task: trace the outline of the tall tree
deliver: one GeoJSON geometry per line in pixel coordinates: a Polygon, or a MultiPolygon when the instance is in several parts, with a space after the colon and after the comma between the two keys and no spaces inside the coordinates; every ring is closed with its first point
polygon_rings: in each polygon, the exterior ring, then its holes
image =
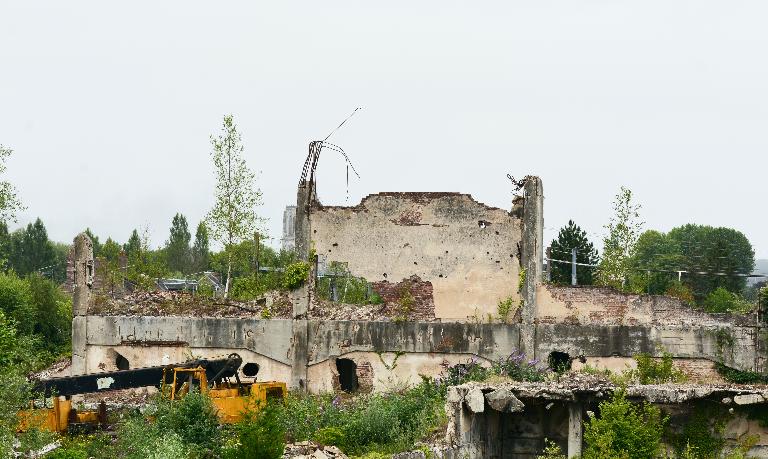
{"type": "Polygon", "coordinates": [[[688,224],[672,229],[667,236],[676,243],[680,250],[682,261],[681,270],[689,271],[684,274],[685,283],[689,285],[697,299],[721,287],[733,293],[742,294],[745,288],[747,279],[744,275],[751,274],[754,267],[754,251],[750,242],[744,234],[732,228],[688,224]]]}
{"type": "Polygon", "coordinates": [[[11,235],[9,232],[7,223],[3,221],[0,221],[0,267],[3,269],[10,267],[11,260],[12,254],[12,242],[11,235]]]}
{"type": "MultiPolygon", "coordinates": [[[[552,258],[571,262],[573,247],[577,250],[576,262],[580,264],[593,265],[598,262],[598,253],[583,230],[570,219],[568,225],[560,229],[557,239],[553,240],[551,244],[552,258]]],[[[551,281],[557,284],[566,285],[571,284],[571,264],[556,262],[551,264],[551,281]]],[[[582,285],[591,285],[593,281],[593,275],[594,267],[588,266],[577,266],[577,284],[582,285]]]]}
{"type": "Polygon", "coordinates": [[[211,136],[212,149],[211,153],[215,168],[216,184],[214,206],[206,217],[207,226],[214,240],[220,242],[228,253],[228,258],[224,297],[228,297],[231,282],[232,260],[231,249],[240,242],[252,236],[256,229],[258,218],[255,211],[256,206],[261,205],[261,193],[255,186],[255,175],[248,167],[244,158],[241,137],[231,115],[224,116],[222,132],[217,136],[211,136]]]}
{"type": "Polygon", "coordinates": [[[190,245],[191,237],[186,219],[182,214],[178,213],[173,217],[170,231],[170,235],[165,247],[165,252],[168,268],[173,272],[179,272],[187,274],[191,271],[191,266],[192,258],[190,245]]]}
{"type": "Polygon", "coordinates": [[[141,248],[141,240],[139,235],[137,229],[134,229],[131,234],[126,244],[124,244],[124,249],[126,256],[130,257],[133,254],[140,252],[141,248]]]}
{"type": "MultiPolygon", "coordinates": [[[[0,221],[4,222],[11,221],[16,222],[16,213],[24,209],[24,207],[17,195],[15,187],[9,181],[0,181],[0,221]]],[[[7,148],[0,144],[0,174],[2,174],[7,170],[6,162],[12,153],[11,149],[7,148]]]]}
{"type": "Polygon", "coordinates": [[[604,241],[603,255],[596,272],[596,280],[598,284],[621,289],[625,287],[632,269],[631,261],[636,249],[636,245],[644,223],[640,219],[639,211],[641,206],[632,201],[632,191],[622,186],[613,203],[614,213],[609,222],[605,227],[609,232],[604,241]]]}
{"type": "Polygon", "coordinates": [[[664,294],[677,282],[677,276],[675,272],[680,269],[682,259],[679,244],[667,235],[656,230],[649,230],[642,233],[638,239],[633,257],[630,263],[636,270],[630,277],[631,290],[637,293],[664,294]]]}
{"type": "Polygon", "coordinates": [[[208,270],[210,263],[210,253],[208,231],[205,223],[201,221],[198,225],[196,231],[194,244],[192,249],[193,267],[196,272],[204,271],[208,270]]]}
{"type": "Polygon", "coordinates": [[[25,229],[14,232],[11,237],[12,250],[11,265],[17,273],[24,275],[41,270],[49,271],[55,267],[56,263],[56,254],[52,243],[49,241],[46,228],[40,218],[37,218],[35,222],[28,224],[25,229]]]}
{"type": "Polygon", "coordinates": [[[120,260],[121,248],[119,244],[109,237],[101,248],[101,254],[97,268],[104,282],[105,289],[113,294],[122,286],[122,276],[120,272],[120,260]]]}

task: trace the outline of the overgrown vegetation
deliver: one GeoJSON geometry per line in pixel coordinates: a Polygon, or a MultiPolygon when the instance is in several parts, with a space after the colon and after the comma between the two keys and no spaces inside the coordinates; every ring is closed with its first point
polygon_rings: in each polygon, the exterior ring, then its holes
{"type": "Polygon", "coordinates": [[[729,382],[737,384],[768,384],[768,375],[750,371],[744,371],[731,368],[719,362],[715,364],[717,372],[725,379],[729,382]]]}
{"type": "Polygon", "coordinates": [[[393,321],[398,322],[402,322],[408,320],[413,310],[415,299],[411,290],[411,286],[406,282],[401,287],[396,307],[396,313],[393,317],[393,321]]]}
{"type": "Polygon", "coordinates": [[[684,382],[686,378],[683,372],[674,367],[672,353],[664,352],[661,359],[657,359],[650,355],[644,353],[634,356],[638,368],[631,373],[640,384],[654,384],[675,383],[684,382]]]}
{"type": "Polygon", "coordinates": [[[371,304],[379,304],[383,303],[383,299],[372,289],[370,284],[365,278],[353,276],[347,267],[346,264],[334,261],[329,264],[324,276],[318,278],[316,289],[318,297],[325,300],[348,304],[356,304],[360,305],[371,304]]]}
{"type": "Polygon", "coordinates": [[[586,459],[601,459],[616,458],[639,459],[654,459],[661,453],[664,430],[668,422],[668,418],[663,416],[658,408],[648,403],[635,404],[627,400],[625,390],[616,390],[611,399],[600,403],[599,408],[599,415],[589,416],[586,422],[584,433],[584,438],[586,445],[583,456],[586,459]]]}
{"type": "Polygon", "coordinates": [[[302,261],[296,261],[296,262],[289,264],[286,268],[283,276],[282,285],[285,289],[292,290],[300,287],[308,280],[310,269],[309,263],[302,261]]]}
{"type": "Polygon", "coordinates": [[[443,425],[446,419],[443,408],[444,402],[440,386],[426,378],[422,383],[412,388],[399,388],[386,393],[368,394],[346,399],[328,394],[316,396],[291,394],[280,412],[280,418],[291,441],[315,440],[324,444],[337,446],[348,454],[360,455],[371,452],[392,453],[409,449],[419,440],[433,433],[443,425]]]}
{"type": "Polygon", "coordinates": [[[723,287],[719,287],[704,298],[704,308],[707,312],[718,313],[746,313],[752,310],[755,306],[745,300],[740,295],[730,292],[723,287]]]}
{"type": "Polygon", "coordinates": [[[725,443],[723,436],[726,423],[726,417],[727,412],[716,405],[707,404],[696,406],[687,417],[680,432],[671,432],[669,436],[671,444],[680,457],[694,457],[702,459],[719,458],[725,443]]]}
{"type": "Polygon", "coordinates": [[[497,314],[498,318],[502,323],[506,323],[509,319],[511,314],[513,317],[517,310],[515,307],[515,303],[513,297],[510,296],[505,299],[499,301],[497,305],[497,314]]]}

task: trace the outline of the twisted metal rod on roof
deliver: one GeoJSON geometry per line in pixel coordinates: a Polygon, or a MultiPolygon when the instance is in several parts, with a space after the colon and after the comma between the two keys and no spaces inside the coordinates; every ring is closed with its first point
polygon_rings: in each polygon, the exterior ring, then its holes
{"type": "Polygon", "coordinates": [[[345,151],[339,146],[326,141],[353,116],[353,115],[362,108],[358,107],[345,119],[321,141],[317,140],[309,143],[309,151],[303,167],[302,174],[299,182],[299,186],[304,186],[309,184],[310,190],[309,196],[311,197],[315,181],[315,176],[320,154],[324,148],[340,153],[346,162],[347,168],[346,182],[347,190],[347,199],[349,194],[349,169],[351,168],[354,174],[359,178],[361,178],[345,151]]]}

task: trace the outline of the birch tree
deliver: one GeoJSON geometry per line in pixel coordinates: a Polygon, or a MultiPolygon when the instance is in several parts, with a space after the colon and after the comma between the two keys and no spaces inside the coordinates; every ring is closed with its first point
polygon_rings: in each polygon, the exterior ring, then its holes
{"type": "Polygon", "coordinates": [[[641,206],[632,201],[632,191],[622,186],[620,191],[616,196],[613,204],[614,208],[614,214],[606,227],[608,234],[604,240],[603,255],[599,264],[596,275],[598,284],[620,289],[624,288],[632,268],[632,259],[636,252],[636,248],[644,223],[640,219],[639,211],[641,206]]]}
{"type": "Polygon", "coordinates": [[[215,204],[206,217],[206,225],[212,238],[223,245],[227,256],[227,271],[223,298],[228,298],[231,283],[232,261],[232,250],[239,243],[252,236],[257,227],[258,219],[254,209],[261,204],[262,193],[255,186],[255,175],[248,167],[243,156],[243,148],[240,135],[231,115],[226,115],[224,119],[221,133],[217,136],[211,136],[212,150],[211,154],[215,169],[216,182],[215,193],[215,204]]]}

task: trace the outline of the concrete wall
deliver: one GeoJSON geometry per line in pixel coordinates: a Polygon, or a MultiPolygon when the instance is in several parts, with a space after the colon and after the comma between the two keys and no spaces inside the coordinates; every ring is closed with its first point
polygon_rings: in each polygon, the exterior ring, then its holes
{"type": "Polygon", "coordinates": [[[518,244],[521,240],[521,219],[513,216],[507,211],[481,204],[468,195],[456,193],[383,193],[367,196],[359,205],[352,207],[325,207],[315,204],[309,215],[311,241],[321,263],[339,262],[346,263],[351,273],[373,282],[387,281],[395,283],[416,275],[422,280],[432,284],[435,317],[450,320],[465,320],[475,314],[484,317],[489,313],[495,314],[497,301],[511,296],[519,300],[517,283],[519,269],[518,244]]]}
{"type": "MultiPolygon", "coordinates": [[[[498,360],[519,350],[521,325],[481,324],[462,322],[393,322],[218,318],[123,316],[87,316],[87,365],[91,372],[113,370],[116,351],[128,359],[133,367],[185,361],[192,356],[217,356],[239,352],[246,362],[253,361],[261,367],[259,378],[289,381],[295,387],[304,387],[316,393],[333,387],[335,358],[348,358],[369,365],[373,375],[372,389],[385,388],[389,380],[412,381],[419,374],[437,375],[439,365],[464,362],[472,356],[488,361],[498,360]],[[304,336],[302,340],[295,339],[299,324],[304,336]],[[396,355],[397,366],[388,369],[396,355]]],[[[753,370],[756,358],[754,329],[742,327],[728,329],[735,337],[731,346],[718,341],[721,328],[666,326],[630,326],[538,324],[532,333],[537,337],[535,354],[544,361],[552,351],[566,352],[573,357],[584,355],[597,366],[601,359],[618,359],[626,363],[634,355],[645,352],[658,356],[665,350],[682,359],[679,363],[694,379],[712,374],[713,367],[700,361],[722,361],[736,368],[753,370]]]]}
{"type": "Polygon", "coordinates": [[[121,316],[87,316],[87,361],[90,372],[115,371],[117,353],[127,359],[133,368],[180,362],[196,357],[219,357],[237,351],[246,363],[253,362],[261,367],[257,379],[287,381],[294,387],[300,387],[316,392],[333,389],[338,377],[335,368],[336,358],[350,358],[367,371],[371,390],[385,389],[395,383],[419,382],[418,374],[438,376],[445,366],[465,362],[476,356],[488,362],[507,356],[517,349],[519,338],[518,327],[500,324],[338,321],[224,318],[121,316]],[[305,324],[306,340],[294,340],[296,324],[305,324]],[[298,352],[296,348],[308,345],[304,352],[298,352]]]}

